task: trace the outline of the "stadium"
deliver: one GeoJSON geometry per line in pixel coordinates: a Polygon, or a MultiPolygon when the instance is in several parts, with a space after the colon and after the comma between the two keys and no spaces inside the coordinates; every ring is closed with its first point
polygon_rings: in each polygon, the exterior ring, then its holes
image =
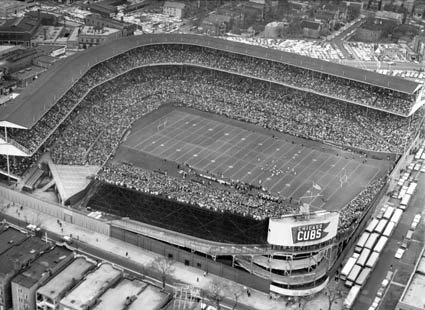
{"type": "Polygon", "coordinates": [[[214,273],[281,295],[299,296],[312,294],[322,289],[335,269],[362,221],[404,166],[404,158],[418,143],[424,115],[422,84],[292,54],[210,37],[178,34],[137,36],[107,43],[63,60],[32,84],[13,103],[0,108],[1,121],[4,131],[0,148],[2,176],[16,180],[16,188],[30,191],[53,188],[59,203],[83,210],[98,211],[111,217],[111,236],[141,246],[214,273]],[[74,173],[87,184],[70,189],[74,173]],[[38,182],[47,174],[53,182],[38,182]]]}

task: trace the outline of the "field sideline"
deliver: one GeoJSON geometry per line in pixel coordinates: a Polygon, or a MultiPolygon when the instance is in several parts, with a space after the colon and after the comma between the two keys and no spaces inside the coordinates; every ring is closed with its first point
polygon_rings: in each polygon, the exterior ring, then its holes
{"type": "Polygon", "coordinates": [[[328,147],[317,147],[317,143],[278,133],[223,117],[193,110],[167,107],[135,122],[129,134],[119,148],[114,160],[132,163],[145,168],[166,170],[173,176],[173,169],[177,171],[177,165],[187,164],[198,171],[208,174],[263,187],[273,193],[284,197],[311,203],[312,209],[338,210],[348,202],[370,182],[385,172],[390,162],[382,160],[368,160],[363,163],[363,158],[328,147]],[[314,199],[309,197],[318,195],[314,199]]]}

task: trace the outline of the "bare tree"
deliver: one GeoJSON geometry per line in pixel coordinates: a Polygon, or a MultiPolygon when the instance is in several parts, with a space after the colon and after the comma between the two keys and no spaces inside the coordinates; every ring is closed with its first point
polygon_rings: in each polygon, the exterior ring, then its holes
{"type": "Polygon", "coordinates": [[[305,310],[308,302],[309,302],[309,300],[303,297],[300,297],[299,300],[299,310],[305,310]]]}
{"type": "Polygon", "coordinates": [[[174,273],[175,269],[174,267],[175,261],[172,260],[168,258],[161,256],[157,256],[153,261],[151,265],[152,265],[153,268],[159,272],[162,284],[162,288],[165,288],[166,282],[170,277],[172,273],[174,273]]]}
{"type": "MultiPolygon", "coordinates": [[[[208,292],[208,297],[214,301],[215,303],[215,309],[220,310],[221,308],[220,302],[224,299],[224,293],[227,289],[227,287],[216,280],[213,280],[210,285],[208,292]]],[[[234,309],[235,305],[233,308],[234,309]]]]}
{"type": "Polygon", "coordinates": [[[342,298],[342,294],[340,288],[339,290],[338,286],[336,282],[329,282],[327,286],[326,287],[325,292],[324,292],[328,299],[328,310],[330,310],[332,309],[332,305],[342,298]]]}
{"type": "Polygon", "coordinates": [[[235,302],[233,306],[232,305],[232,310],[235,310],[238,305],[239,297],[243,295],[244,294],[244,290],[238,285],[239,286],[232,287],[230,290],[234,298],[234,302],[235,302]]]}

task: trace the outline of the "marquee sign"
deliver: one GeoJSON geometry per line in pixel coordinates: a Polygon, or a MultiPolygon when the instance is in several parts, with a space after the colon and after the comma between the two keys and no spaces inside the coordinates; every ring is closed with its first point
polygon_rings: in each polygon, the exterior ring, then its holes
{"type": "Polygon", "coordinates": [[[270,244],[284,246],[308,246],[327,241],[335,237],[337,232],[339,218],[339,214],[336,212],[320,212],[316,213],[310,214],[308,216],[296,215],[285,216],[281,218],[272,218],[269,220],[268,243],[270,244]]]}
{"type": "Polygon", "coordinates": [[[291,227],[292,231],[292,239],[294,244],[302,242],[313,241],[319,240],[326,237],[329,232],[325,230],[329,226],[330,222],[325,222],[327,223],[321,223],[309,225],[305,225],[293,227],[291,227]]]}

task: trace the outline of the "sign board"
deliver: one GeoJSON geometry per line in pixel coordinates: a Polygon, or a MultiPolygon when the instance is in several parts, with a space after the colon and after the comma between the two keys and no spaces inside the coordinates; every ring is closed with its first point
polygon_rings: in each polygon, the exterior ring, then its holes
{"type": "Polygon", "coordinates": [[[336,212],[321,212],[317,213],[313,213],[307,216],[295,215],[285,216],[281,218],[272,218],[269,220],[268,241],[269,244],[284,246],[309,246],[327,241],[335,237],[337,232],[339,218],[339,214],[336,212]]]}

